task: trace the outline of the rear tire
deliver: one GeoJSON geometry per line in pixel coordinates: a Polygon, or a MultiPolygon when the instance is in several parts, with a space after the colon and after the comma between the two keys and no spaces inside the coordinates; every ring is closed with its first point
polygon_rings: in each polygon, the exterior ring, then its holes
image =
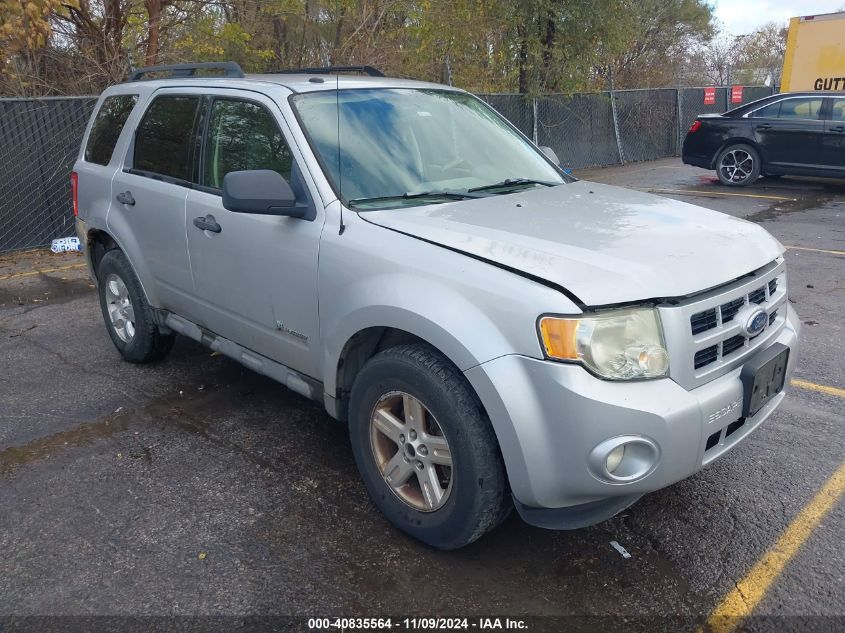
{"type": "Polygon", "coordinates": [[[99,264],[97,276],[99,283],[98,291],[103,318],[111,339],[125,361],[136,363],[152,362],[164,358],[174,346],[175,334],[163,334],[156,323],[153,310],[148,301],[138,278],[127,258],[120,250],[110,250],[104,254],[99,264]]]}
{"type": "Polygon", "coordinates": [[[505,469],[495,434],[477,397],[462,375],[444,356],[428,345],[414,344],[390,348],[376,355],[359,372],[352,389],[349,412],[349,426],[352,448],[358,467],[371,498],[392,524],[412,536],[436,548],[448,550],[462,547],[474,541],[503,521],[511,511],[512,505],[505,469]]]}
{"type": "Polygon", "coordinates": [[[723,149],[716,160],[716,173],[721,183],[730,186],[746,186],[751,184],[760,177],[762,164],[758,153],[751,145],[741,144],[732,144],[723,149]]]}

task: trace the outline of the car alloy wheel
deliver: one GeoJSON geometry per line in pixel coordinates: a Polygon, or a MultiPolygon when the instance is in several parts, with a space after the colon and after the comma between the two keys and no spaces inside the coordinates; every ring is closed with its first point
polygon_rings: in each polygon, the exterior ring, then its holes
{"type": "Polygon", "coordinates": [[[435,418],[417,398],[400,391],[392,391],[382,396],[376,404],[370,417],[370,440],[373,456],[379,471],[392,492],[403,502],[415,510],[423,512],[432,512],[442,507],[448,499],[452,489],[452,454],[447,441],[435,418]]]}
{"type": "Polygon", "coordinates": [[[107,307],[111,325],[119,339],[124,342],[130,342],[135,334],[135,316],[133,307],[126,284],[118,275],[112,273],[105,279],[105,288],[107,307]]]}
{"type": "Polygon", "coordinates": [[[723,155],[720,162],[719,169],[725,180],[736,183],[740,183],[750,178],[754,170],[754,158],[746,151],[742,149],[735,149],[727,152],[723,155]]]}

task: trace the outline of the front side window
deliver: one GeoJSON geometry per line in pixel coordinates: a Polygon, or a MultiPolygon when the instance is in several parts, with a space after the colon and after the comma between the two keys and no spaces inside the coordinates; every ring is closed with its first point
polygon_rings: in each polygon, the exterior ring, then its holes
{"type": "Polygon", "coordinates": [[[505,193],[518,186],[530,187],[562,184],[566,181],[559,170],[487,105],[470,95],[456,91],[411,89],[351,89],[339,91],[321,91],[296,95],[291,100],[309,139],[336,191],[354,208],[371,209],[430,203],[481,195],[505,193]]]}
{"type": "Polygon", "coordinates": [[[104,100],[101,107],[96,116],[87,142],[84,156],[86,161],[102,165],[106,165],[110,162],[116,143],[127,120],[138,99],[138,95],[122,94],[108,97],[104,100]]]}
{"type": "Polygon", "coordinates": [[[845,98],[834,98],[832,103],[831,120],[840,122],[845,121],[845,98]]]}
{"type": "Polygon", "coordinates": [[[271,113],[261,105],[252,102],[230,99],[216,99],[213,103],[203,158],[203,185],[220,189],[225,175],[232,171],[266,169],[276,171],[289,181],[291,177],[292,161],[291,151],[271,113]]]}
{"type": "Polygon", "coordinates": [[[190,96],[162,96],[156,98],[150,106],[137,130],[133,165],[134,169],[166,176],[184,181],[191,181],[191,162],[193,131],[200,101],[198,97],[190,96]]]}

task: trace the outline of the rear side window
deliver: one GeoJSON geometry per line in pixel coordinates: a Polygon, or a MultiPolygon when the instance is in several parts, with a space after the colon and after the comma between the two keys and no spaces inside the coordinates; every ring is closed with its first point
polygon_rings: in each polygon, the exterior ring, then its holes
{"type": "Polygon", "coordinates": [[[96,116],[87,142],[84,156],[86,161],[106,166],[109,163],[119,136],[137,100],[137,95],[122,94],[108,97],[104,100],[101,107],[96,116]]]}
{"type": "Polygon", "coordinates": [[[754,116],[759,117],[786,119],[818,120],[823,102],[821,98],[809,97],[807,98],[798,98],[786,99],[767,106],[757,111],[754,116]]]}
{"type": "Polygon", "coordinates": [[[203,185],[215,188],[222,187],[223,177],[231,171],[265,169],[276,171],[290,182],[292,166],[292,154],[275,120],[269,111],[262,106],[253,102],[230,99],[217,99],[213,102],[203,160],[203,185]]]}
{"type": "Polygon", "coordinates": [[[166,176],[185,181],[191,181],[191,162],[194,126],[200,101],[198,97],[190,96],[162,96],[156,98],[150,106],[137,130],[133,165],[134,169],[166,176]]]}

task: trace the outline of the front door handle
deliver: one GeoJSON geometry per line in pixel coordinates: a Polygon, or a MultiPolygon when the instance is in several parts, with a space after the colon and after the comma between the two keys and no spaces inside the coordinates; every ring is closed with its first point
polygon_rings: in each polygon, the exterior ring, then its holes
{"type": "Polygon", "coordinates": [[[135,200],[130,191],[125,191],[127,192],[118,193],[116,198],[119,203],[124,204],[130,206],[135,206],[135,200]]]}
{"type": "Polygon", "coordinates": [[[758,124],[756,127],[757,130],[768,130],[772,128],[772,124],[758,124]]]}
{"type": "Polygon", "coordinates": [[[845,126],[836,126],[830,128],[830,131],[835,132],[845,132],[845,126]]]}
{"type": "Polygon", "coordinates": [[[222,231],[222,227],[218,224],[213,216],[211,214],[194,218],[193,225],[201,230],[215,233],[219,233],[222,231]]]}

